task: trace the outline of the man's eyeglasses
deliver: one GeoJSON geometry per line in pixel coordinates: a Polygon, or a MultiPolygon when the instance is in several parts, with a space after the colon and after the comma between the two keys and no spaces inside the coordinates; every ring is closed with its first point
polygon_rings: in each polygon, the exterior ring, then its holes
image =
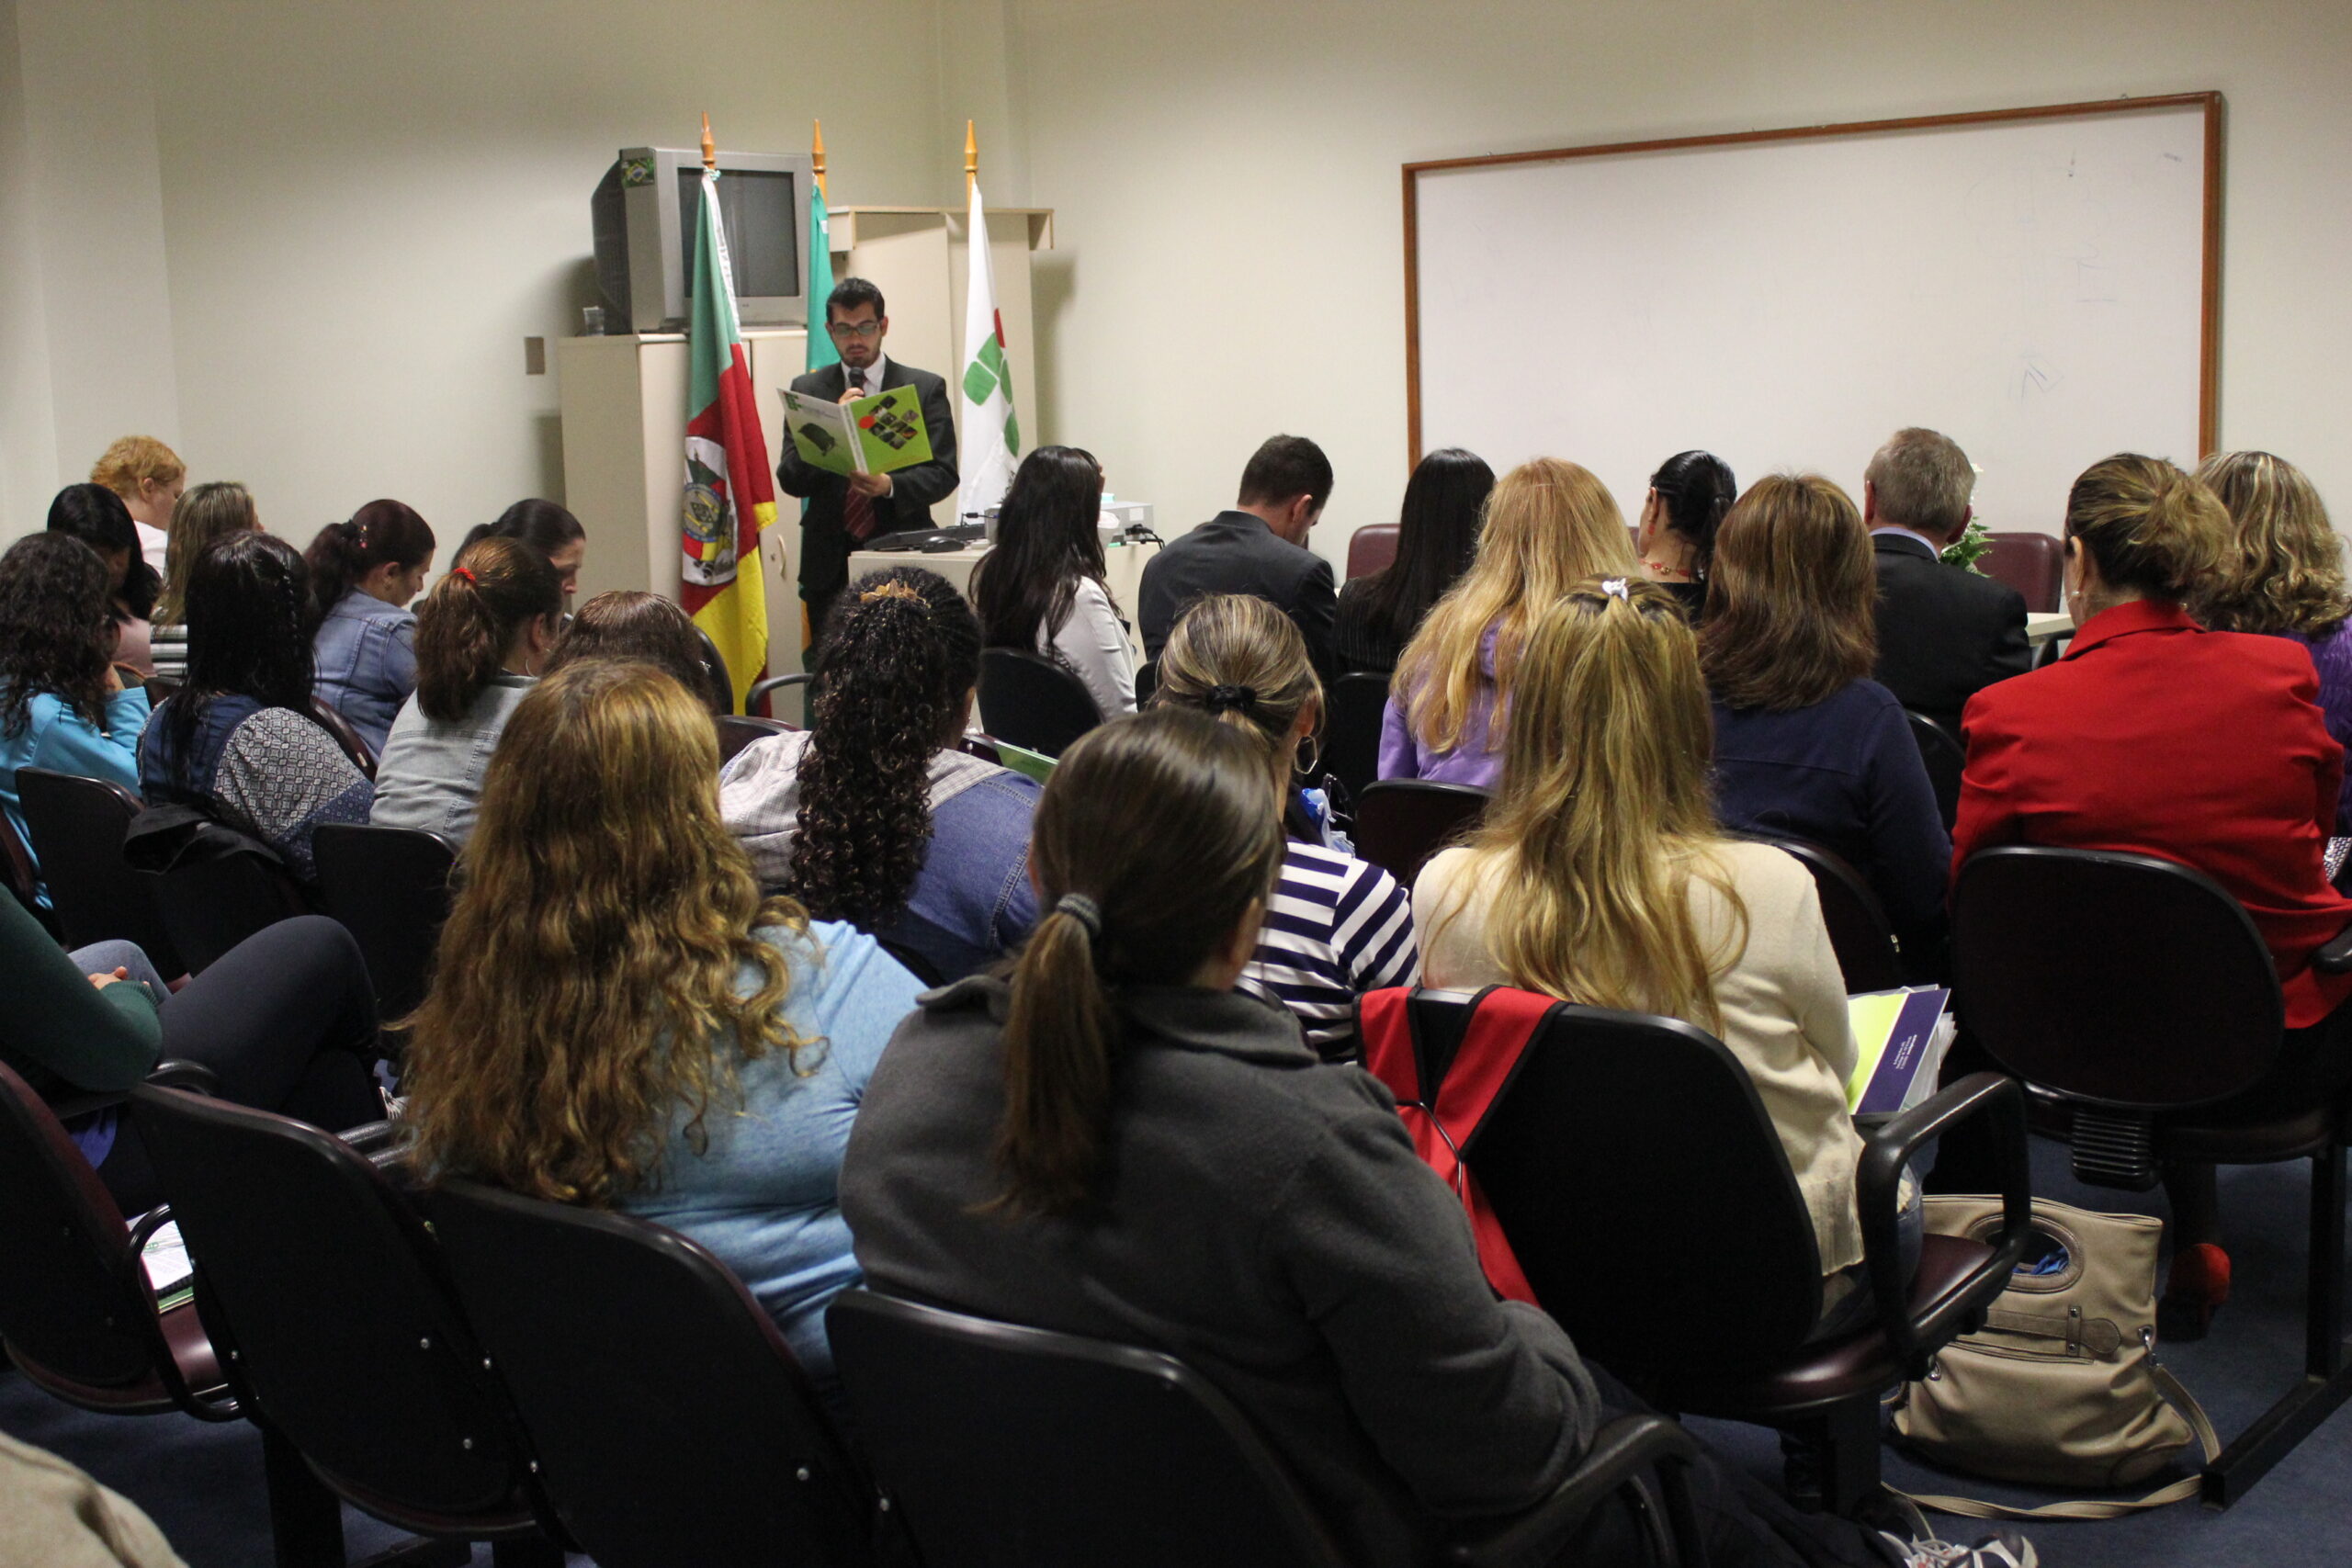
{"type": "Polygon", "coordinates": [[[827,323],[829,333],[835,338],[856,338],[871,340],[878,337],[883,330],[883,323],[877,320],[855,323],[834,321],[827,323]]]}

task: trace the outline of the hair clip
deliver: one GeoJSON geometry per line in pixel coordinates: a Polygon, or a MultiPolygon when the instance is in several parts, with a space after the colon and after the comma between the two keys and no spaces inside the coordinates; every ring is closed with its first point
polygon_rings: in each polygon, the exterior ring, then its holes
{"type": "Polygon", "coordinates": [[[1630,596],[1628,580],[1622,578],[1611,578],[1601,581],[1600,590],[1604,594],[1630,604],[1630,596]]]}
{"type": "Polygon", "coordinates": [[[1202,701],[1205,711],[1213,715],[1231,710],[1250,714],[1254,712],[1259,698],[1253,687],[1238,684],[1218,684],[1211,686],[1202,701]]]}
{"type": "Polygon", "coordinates": [[[869,604],[890,598],[903,599],[921,605],[924,604],[922,596],[910,585],[900,581],[888,581],[865,591],[859,596],[859,603],[869,604]]]}

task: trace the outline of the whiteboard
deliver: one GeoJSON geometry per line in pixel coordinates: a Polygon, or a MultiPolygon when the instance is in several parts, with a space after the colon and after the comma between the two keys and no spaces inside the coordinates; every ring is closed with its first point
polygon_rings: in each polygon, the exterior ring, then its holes
{"type": "Polygon", "coordinates": [[[1981,470],[1974,505],[1989,528],[2058,532],[2071,480],[2098,457],[2130,449],[2194,465],[2210,423],[2207,289],[2211,239],[2206,129],[2218,95],[2155,107],[1798,133],[1792,139],[1719,141],[1407,167],[1409,375],[1417,375],[1417,452],[1461,445],[1502,470],[1537,454],[1568,457],[1600,473],[1633,521],[1657,464],[1680,449],[1704,447],[1727,460],[1743,487],[1770,470],[1820,470],[1860,499],[1868,457],[1899,426],[1926,424],[1956,439],[1981,470]]]}

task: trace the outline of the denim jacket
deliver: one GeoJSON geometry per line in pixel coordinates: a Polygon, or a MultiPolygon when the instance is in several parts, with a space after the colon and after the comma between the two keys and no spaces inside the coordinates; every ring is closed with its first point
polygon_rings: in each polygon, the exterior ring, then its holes
{"type": "Polygon", "coordinates": [[[337,709],[381,756],[396,715],[413,692],[417,679],[414,643],[416,618],[410,611],[356,590],[348,593],[329,611],[314,637],[315,694],[337,709]]]}
{"type": "Polygon", "coordinates": [[[461,849],[472,832],[486,770],[510,716],[537,680],[533,677],[503,672],[490,680],[461,721],[447,724],[426,717],[413,696],[400,711],[379,758],[372,824],[422,829],[438,834],[461,849]]]}
{"type": "MultiPolygon", "coordinates": [[[[929,771],[933,833],[906,907],[873,933],[918,953],[949,982],[971,973],[1018,947],[1038,917],[1027,870],[1031,822],[1040,792],[1035,782],[958,751],[936,752],[929,771]]],[[[764,889],[789,893],[791,852],[798,831],[797,771],[809,737],[803,731],[754,741],[735,758],[721,776],[721,812],[729,829],[744,842],[764,889]]]]}

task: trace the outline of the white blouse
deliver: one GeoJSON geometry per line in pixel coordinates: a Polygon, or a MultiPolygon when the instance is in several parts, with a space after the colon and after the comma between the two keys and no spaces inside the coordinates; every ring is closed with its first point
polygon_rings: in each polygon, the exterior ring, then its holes
{"type": "Polygon", "coordinates": [[[1049,637],[1044,625],[1040,624],[1037,652],[1069,667],[1084,683],[1105,720],[1136,712],[1134,659],[1125,626],[1102,584],[1089,577],[1079,579],[1070,611],[1059,632],[1049,637]]]}

